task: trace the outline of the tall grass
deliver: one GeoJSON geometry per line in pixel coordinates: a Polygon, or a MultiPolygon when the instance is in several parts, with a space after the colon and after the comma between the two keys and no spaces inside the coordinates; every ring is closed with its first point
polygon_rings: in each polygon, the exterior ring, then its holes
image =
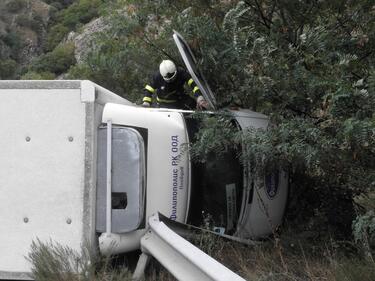
{"type": "Polygon", "coordinates": [[[103,281],[107,280],[116,281],[124,281],[131,280],[131,274],[127,268],[115,268],[112,266],[111,259],[106,257],[102,257],[94,250],[87,246],[83,246],[80,253],[70,248],[51,241],[46,243],[37,240],[32,242],[31,251],[27,258],[32,263],[32,278],[39,281],[103,281]]]}
{"type": "Polygon", "coordinates": [[[304,237],[297,234],[288,232],[283,234],[278,240],[274,239],[270,239],[259,244],[252,246],[245,245],[221,239],[214,235],[207,233],[203,233],[191,241],[196,245],[232,270],[236,272],[246,280],[257,281],[375,281],[375,264],[361,254],[360,248],[350,241],[318,240],[304,237]]]}
{"type": "MultiPolygon", "coordinates": [[[[214,235],[207,233],[203,233],[195,237],[192,241],[203,250],[247,280],[256,281],[375,281],[375,264],[367,259],[361,257],[351,242],[340,243],[336,241],[319,241],[301,240],[297,237],[282,237],[279,244],[272,240],[265,241],[259,245],[253,246],[242,245],[232,241],[226,241],[214,235]]],[[[100,281],[105,280],[122,281],[131,280],[131,272],[127,267],[118,263],[114,266],[110,259],[101,257],[94,251],[84,246],[80,254],[70,248],[51,242],[45,243],[38,240],[32,243],[31,251],[28,258],[32,264],[32,278],[41,281],[100,281]]],[[[159,281],[169,281],[176,279],[164,269],[157,261],[153,260],[147,268],[145,280],[159,281]]]]}

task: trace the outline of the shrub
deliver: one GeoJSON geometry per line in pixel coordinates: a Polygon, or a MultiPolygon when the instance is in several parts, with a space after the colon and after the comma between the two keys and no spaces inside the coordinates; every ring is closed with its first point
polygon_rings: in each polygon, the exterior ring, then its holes
{"type": "Polygon", "coordinates": [[[26,1],[24,0],[11,0],[6,4],[6,8],[9,12],[14,13],[15,13],[22,9],[22,8],[26,7],[26,1]]]}
{"type": "Polygon", "coordinates": [[[59,11],[59,7],[57,6],[51,5],[49,9],[49,22],[55,22],[55,21],[57,17],[57,15],[59,11]]]}
{"type": "Polygon", "coordinates": [[[88,0],[79,0],[72,4],[68,1],[63,2],[65,3],[57,2],[52,2],[51,4],[54,8],[51,12],[51,16],[52,20],[56,24],[51,26],[48,32],[47,39],[46,49],[49,51],[53,50],[63,39],[67,35],[69,31],[74,30],[81,25],[87,23],[91,20],[99,15],[99,9],[102,3],[102,0],[96,0],[92,1],[88,0]],[[64,9],[69,4],[71,5],[64,9]]]}
{"type": "Polygon", "coordinates": [[[61,45],[57,46],[53,51],[43,55],[39,57],[36,61],[31,64],[31,70],[40,73],[44,72],[48,72],[53,73],[57,75],[61,74],[69,69],[73,65],[76,63],[74,55],[74,43],[68,43],[61,45]]]}
{"type": "Polygon", "coordinates": [[[73,67],[69,72],[71,79],[89,79],[111,90],[120,95],[126,96],[126,98],[132,101],[140,101],[142,97],[137,82],[145,75],[137,69],[134,68],[134,59],[137,54],[130,49],[130,46],[120,41],[112,39],[110,35],[105,34],[98,39],[99,43],[95,45],[95,49],[88,53],[88,55],[84,58],[87,63],[73,67]]]}
{"type": "Polygon", "coordinates": [[[10,49],[9,46],[7,46],[4,42],[0,36],[0,59],[4,59],[9,57],[10,53],[10,49]]]}
{"type": "Polygon", "coordinates": [[[7,59],[3,60],[0,60],[0,79],[14,79],[17,66],[18,66],[17,62],[11,59],[7,59]]]}
{"type": "Polygon", "coordinates": [[[20,49],[22,48],[24,43],[21,38],[19,34],[16,32],[11,31],[4,36],[2,37],[2,41],[10,48],[11,52],[10,56],[14,59],[18,57],[20,49]]]}
{"type": "Polygon", "coordinates": [[[58,25],[54,25],[49,31],[47,36],[46,49],[46,50],[51,51],[60,43],[69,32],[70,30],[69,28],[61,24],[56,24],[58,25]]]}
{"type": "Polygon", "coordinates": [[[63,10],[59,18],[62,24],[70,28],[70,29],[74,29],[78,23],[88,23],[92,19],[98,16],[98,10],[101,4],[102,4],[102,0],[81,0],[74,3],[70,6],[67,9],[63,10]]]}
{"type": "Polygon", "coordinates": [[[44,2],[50,5],[54,6],[58,4],[62,8],[64,8],[72,4],[75,0],[58,0],[60,1],[52,0],[44,0],[44,2]]]}
{"type": "Polygon", "coordinates": [[[21,80],[54,80],[56,76],[53,73],[49,72],[39,72],[29,71],[21,76],[21,80]]]}
{"type": "Polygon", "coordinates": [[[106,280],[121,281],[131,280],[131,276],[129,272],[126,268],[117,271],[112,268],[109,258],[101,257],[92,249],[86,246],[82,246],[80,253],[67,246],[52,242],[45,243],[38,240],[32,242],[31,249],[27,259],[32,263],[32,276],[35,280],[44,281],[56,280],[65,281],[93,281],[106,280]]]}
{"type": "Polygon", "coordinates": [[[16,18],[16,23],[21,26],[23,27],[27,27],[37,32],[39,31],[41,27],[40,22],[26,15],[21,14],[23,15],[18,15],[16,18]]]}

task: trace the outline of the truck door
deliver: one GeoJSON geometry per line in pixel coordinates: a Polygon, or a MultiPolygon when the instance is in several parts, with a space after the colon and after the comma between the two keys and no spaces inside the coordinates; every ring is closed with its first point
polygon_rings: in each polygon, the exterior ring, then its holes
{"type": "Polygon", "coordinates": [[[191,76],[199,88],[206,101],[208,102],[211,110],[216,109],[216,100],[206,80],[203,75],[196,66],[197,64],[196,60],[190,48],[182,36],[176,31],[174,31],[173,38],[177,46],[183,60],[191,76]]]}

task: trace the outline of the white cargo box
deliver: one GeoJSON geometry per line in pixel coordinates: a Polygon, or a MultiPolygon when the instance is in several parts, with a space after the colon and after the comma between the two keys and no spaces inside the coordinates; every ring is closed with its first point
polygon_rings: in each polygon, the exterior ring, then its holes
{"type": "Polygon", "coordinates": [[[95,211],[96,155],[97,129],[101,122],[102,111],[105,103],[130,104],[130,102],[89,81],[0,81],[0,127],[1,131],[0,144],[0,279],[29,279],[30,265],[24,254],[29,252],[32,241],[38,239],[45,241],[52,240],[71,247],[79,251],[82,244],[88,241],[93,244],[97,243],[95,236],[95,211]]]}

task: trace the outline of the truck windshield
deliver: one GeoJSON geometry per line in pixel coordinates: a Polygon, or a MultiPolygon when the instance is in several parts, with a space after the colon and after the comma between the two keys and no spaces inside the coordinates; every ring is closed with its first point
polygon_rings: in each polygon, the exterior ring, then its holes
{"type": "Polygon", "coordinates": [[[117,126],[112,126],[111,143],[111,147],[110,152],[107,143],[107,126],[101,126],[98,131],[98,146],[97,169],[97,196],[96,231],[101,232],[106,231],[106,210],[107,206],[106,202],[107,194],[107,153],[111,153],[111,187],[112,191],[111,195],[112,233],[123,233],[132,231],[138,228],[143,220],[145,191],[144,193],[145,179],[145,139],[139,129],[127,127],[117,126]]]}
{"type": "MultiPolygon", "coordinates": [[[[190,205],[188,219],[188,223],[200,227],[207,227],[207,225],[215,231],[227,234],[233,234],[236,228],[241,206],[243,190],[243,167],[237,157],[237,152],[233,150],[229,150],[220,155],[211,154],[207,156],[207,161],[203,163],[193,159],[192,164],[191,181],[192,179],[190,205]]],[[[199,121],[188,116],[185,116],[185,120],[188,130],[190,142],[194,140],[199,127],[199,121]]]]}

